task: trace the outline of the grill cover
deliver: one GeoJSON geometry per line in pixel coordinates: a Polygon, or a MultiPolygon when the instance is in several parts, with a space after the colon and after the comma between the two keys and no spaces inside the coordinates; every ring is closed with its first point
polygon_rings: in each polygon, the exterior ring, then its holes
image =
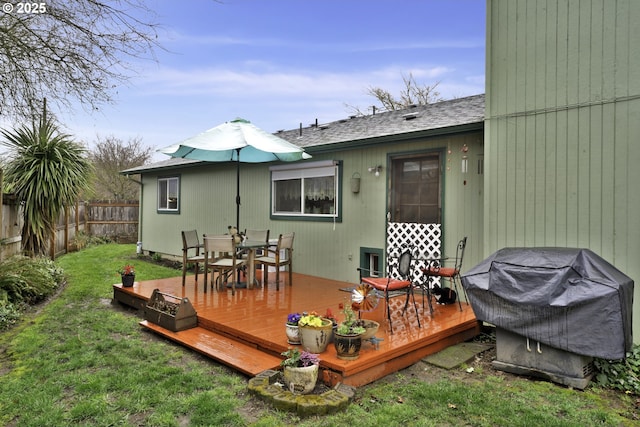
{"type": "Polygon", "coordinates": [[[581,355],[614,360],[623,358],[633,345],[632,334],[633,280],[590,250],[571,248],[505,248],[496,252],[461,277],[467,296],[477,318],[544,344],[581,355]]]}

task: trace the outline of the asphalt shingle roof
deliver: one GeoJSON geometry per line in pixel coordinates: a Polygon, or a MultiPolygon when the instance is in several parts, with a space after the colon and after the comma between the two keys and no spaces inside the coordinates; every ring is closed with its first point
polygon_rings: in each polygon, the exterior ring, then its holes
{"type": "Polygon", "coordinates": [[[397,136],[411,133],[483,122],[484,117],[485,95],[481,94],[473,96],[455,99],[393,111],[385,112],[364,116],[353,117],[338,121],[290,130],[277,132],[276,135],[296,145],[306,148],[329,144],[333,144],[378,138],[395,135],[397,136]]]}

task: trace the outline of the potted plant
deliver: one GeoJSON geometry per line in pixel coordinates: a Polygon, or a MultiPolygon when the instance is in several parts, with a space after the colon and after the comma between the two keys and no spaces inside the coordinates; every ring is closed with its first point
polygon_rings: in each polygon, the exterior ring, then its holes
{"type": "Polygon", "coordinates": [[[120,273],[123,287],[132,287],[134,283],[135,279],[135,270],[133,266],[129,264],[125,265],[125,266],[118,270],[118,273],[120,273]]]}
{"type": "Polygon", "coordinates": [[[343,311],[344,319],[337,327],[334,338],[334,345],[339,359],[348,360],[354,360],[358,358],[362,343],[362,339],[361,335],[366,332],[366,328],[361,325],[359,320],[357,319],[354,311],[351,306],[344,306],[343,311]]]}
{"type": "Polygon", "coordinates": [[[332,331],[333,325],[332,321],[321,316],[319,316],[315,311],[310,313],[303,313],[303,314],[298,322],[300,339],[303,349],[308,352],[317,354],[324,352],[332,335],[332,331]]]}
{"type": "Polygon", "coordinates": [[[294,394],[307,394],[314,390],[317,380],[320,360],[318,355],[305,351],[301,351],[296,348],[292,348],[280,354],[286,357],[281,363],[283,370],[283,380],[287,388],[294,394]]]}
{"type": "Polygon", "coordinates": [[[373,311],[378,306],[378,295],[376,290],[368,284],[360,284],[353,290],[351,298],[351,309],[358,312],[358,324],[367,330],[361,335],[361,340],[369,340],[375,335],[379,327],[379,323],[372,320],[361,319],[361,311],[373,311]]]}
{"type": "Polygon", "coordinates": [[[289,344],[299,345],[300,343],[299,328],[298,324],[301,317],[300,313],[295,312],[288,315],[287,320],[285,324],[285,329],[287,340],[289,344]]]}

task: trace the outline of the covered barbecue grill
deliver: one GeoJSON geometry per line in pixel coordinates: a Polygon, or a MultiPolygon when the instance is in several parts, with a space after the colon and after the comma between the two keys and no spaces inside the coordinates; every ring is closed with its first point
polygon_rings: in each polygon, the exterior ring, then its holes
{"type": "Polygon", "coordinates": [[[572,248],[505,248],[496,252],[462,276],[462,283],[468,295],[468,299],[478,320],[485,321],[505,330],[542,344],[579,355],[608,359],[622,359],[633,345],[632,330],[633,280],[618,270],[608,262],[589,250],[572,248]]]}

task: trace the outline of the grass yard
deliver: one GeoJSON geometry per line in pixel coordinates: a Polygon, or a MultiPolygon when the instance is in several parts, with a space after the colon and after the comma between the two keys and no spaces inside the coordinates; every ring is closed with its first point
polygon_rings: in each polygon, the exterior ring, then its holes
{"type": "Polygon", "coordinates": [[[223,366],[142,330],[136,313],[111,304],[112,284],[119,280],[118,269],[128,262],[134,264],[138,278],[159,278],[179,275],[180,271],[137,258],[134,245],[105,244],[60,257],[57,262],[65,271],[68,283],[54,298],[34,309],[18,326],[0,334],[0,425],[9,426],[318,426],[555,426],[638,426],[639,411],[637,397],[590,386],[586,391],[576,391],[547,382],[531,380],[492,370],[488,354],[471,364],[473,372],[462,369],[448,371],[419,363],[405,370],[357,390],[356,398],[346,411],[329,416],[300,419],[295,414],[279,412],[247,393],[247,379],[223,366]]]}

